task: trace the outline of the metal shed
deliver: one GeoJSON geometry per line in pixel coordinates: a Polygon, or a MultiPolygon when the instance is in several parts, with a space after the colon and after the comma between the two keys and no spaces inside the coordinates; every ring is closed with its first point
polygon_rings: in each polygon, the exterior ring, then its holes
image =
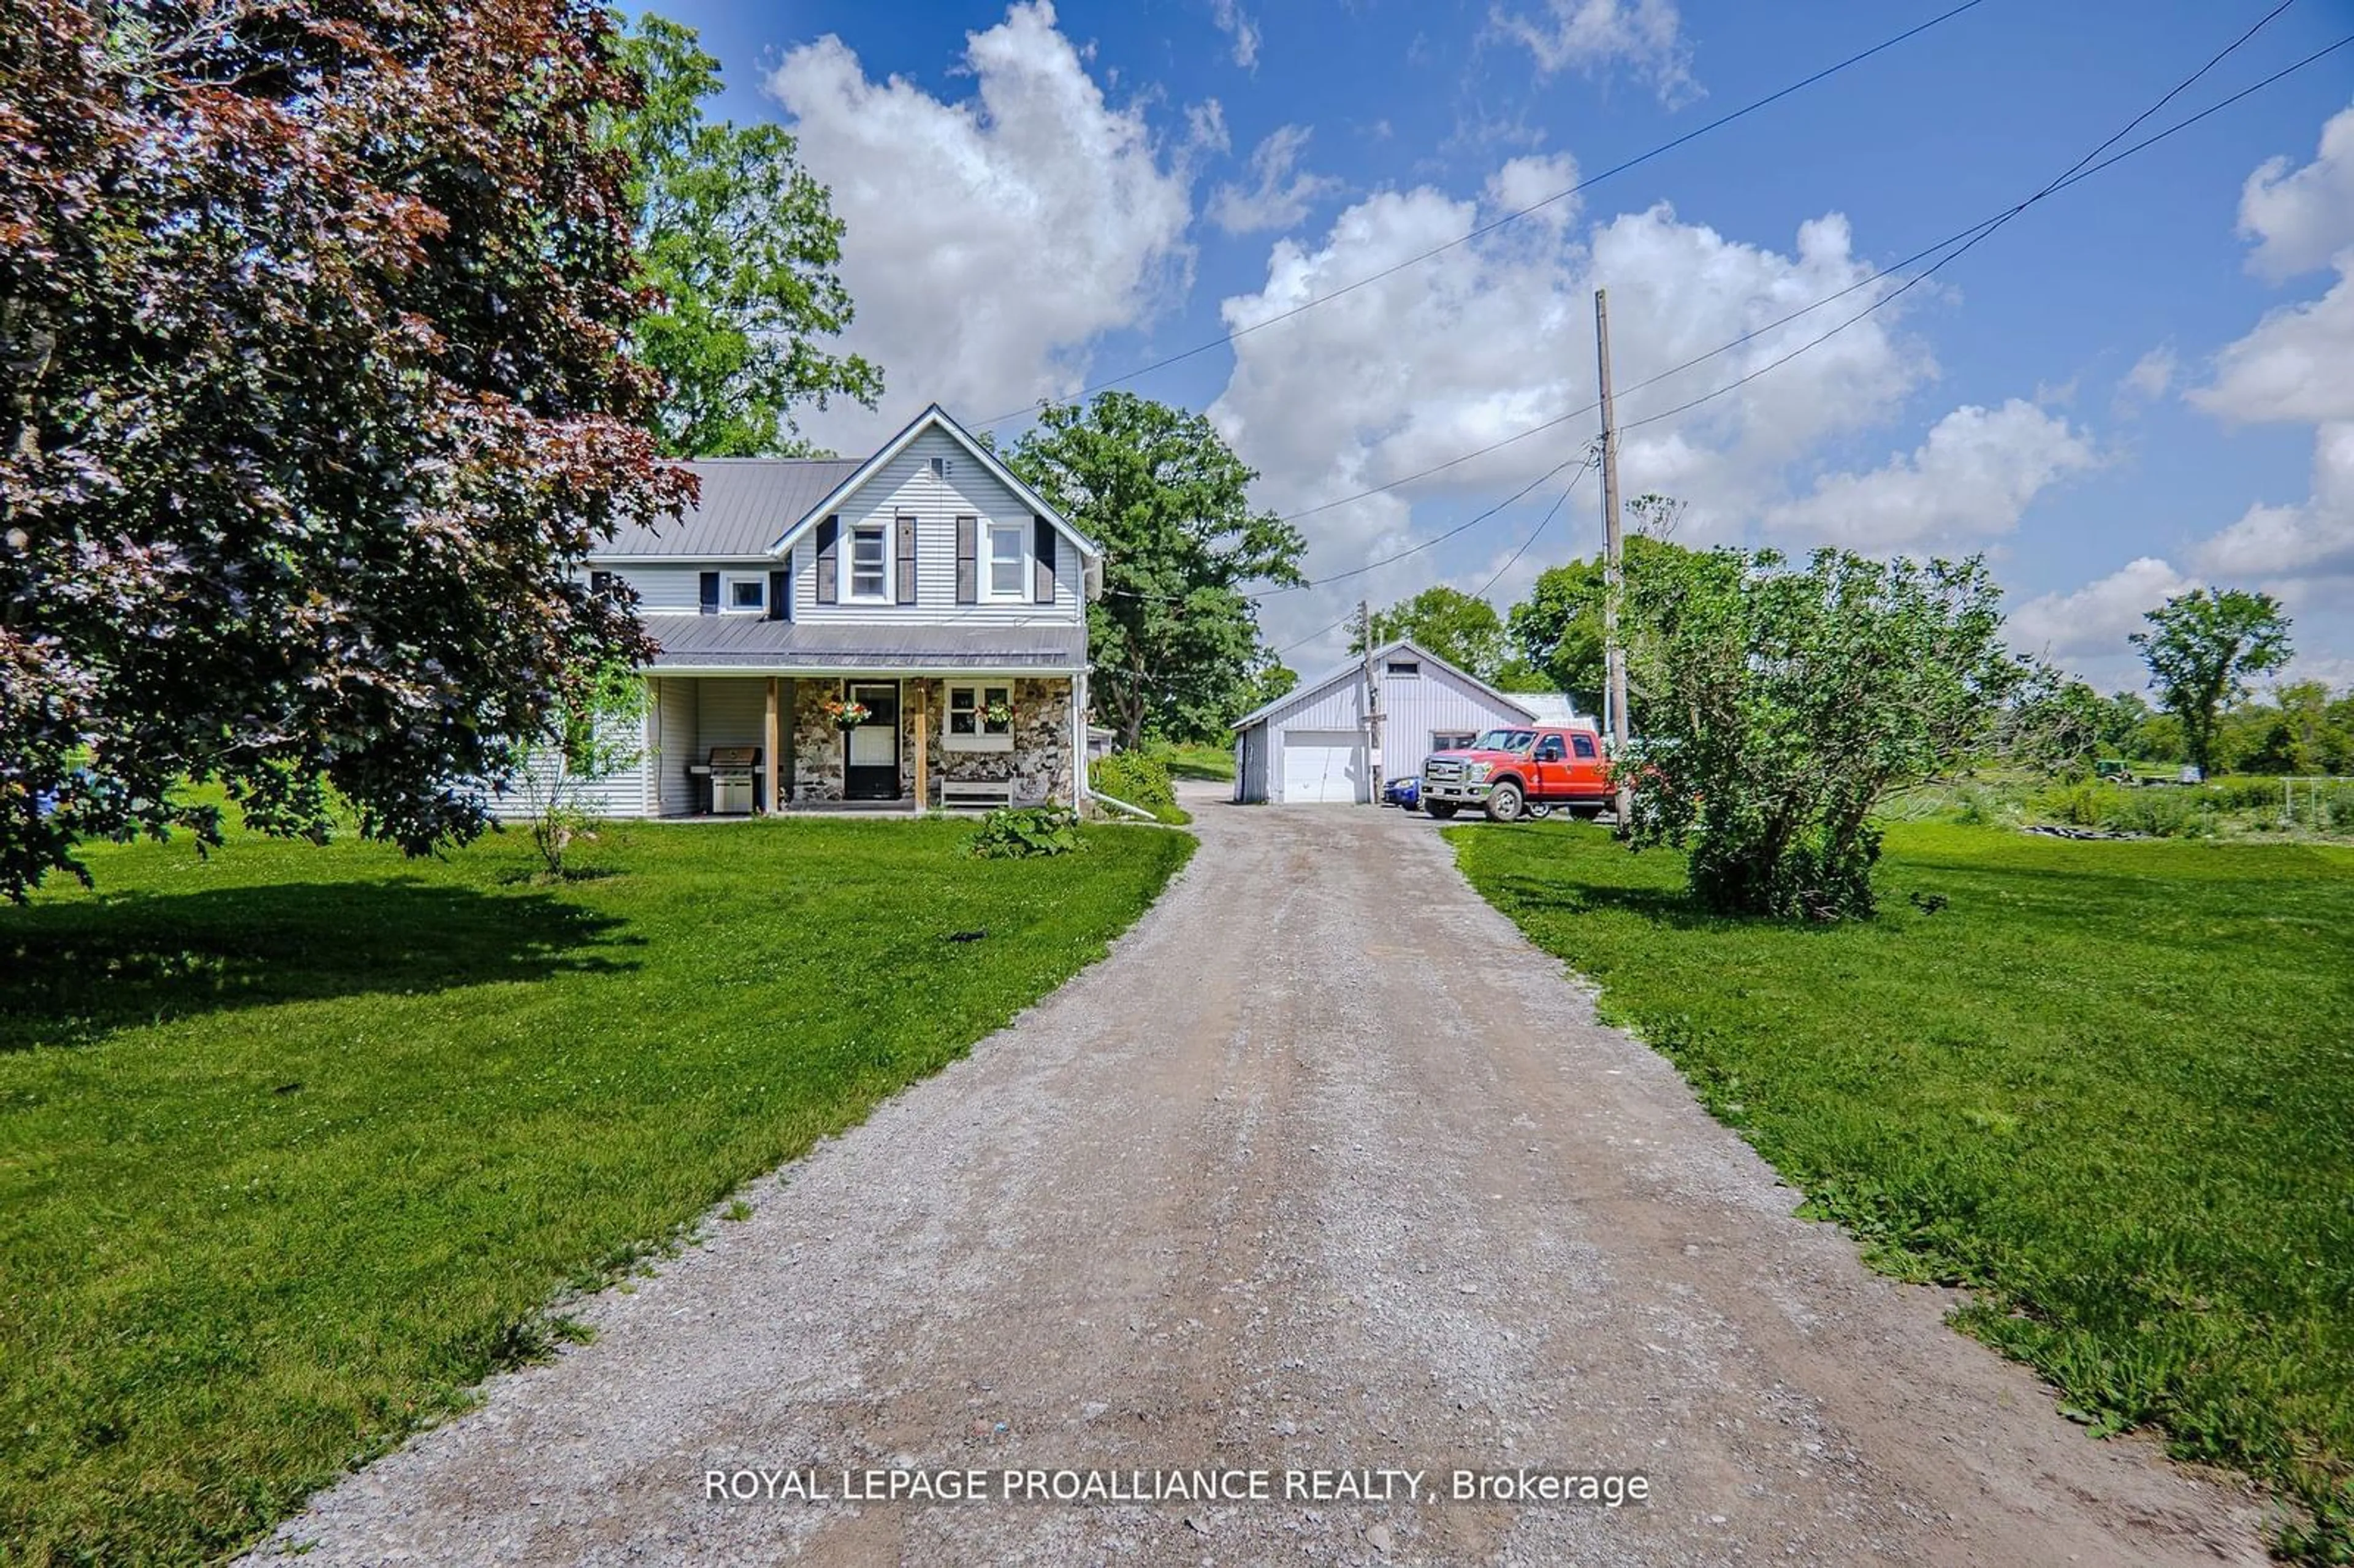
{"type": "MultiPolygon", "coordinates": [[[[1236,801],[1298,804],[1363,802],[1369,800],[1373,773],[1367,763],[1364,663],[1361,657],[1266,705],[1235,723],[1236,801]]],[[[1382,717],[1381,776],[1384,780],[1417,772],[1430,751],[1458,744],[1491,726],[1535,723],[1535,715],[1521,700],[1495,690],[1406,639],[1376,648],[1373,661],[1382,717]]]]}

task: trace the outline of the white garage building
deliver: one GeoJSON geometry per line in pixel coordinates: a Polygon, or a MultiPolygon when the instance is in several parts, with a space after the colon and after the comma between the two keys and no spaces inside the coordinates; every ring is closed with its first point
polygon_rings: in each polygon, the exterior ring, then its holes
{"type": "MultiPolygon", "coordinates": [[[[1236,801],[1308,803],[1367,802],[1373,772],[1367,765],[1364,664],[1356,659],[1316,681],[1305,683],[1236,722],[1236,801]]],[[[1384,782],[1418,771],[1429,752],[1464,744],[1486,728],[1536,723],[1536,715],[1520,700],[1495,690],[1408,641],[1398,640],[1375,650],[1373,662],[1382,718],[1381,777],[1384,782]]]]}

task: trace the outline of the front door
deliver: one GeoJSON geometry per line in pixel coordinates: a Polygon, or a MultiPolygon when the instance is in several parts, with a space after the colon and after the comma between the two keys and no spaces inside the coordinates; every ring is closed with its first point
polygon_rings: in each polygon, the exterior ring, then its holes
{"type": "Polygon", "coordinates": [[[899,687],[894,683],[851,683],[847,694],[868,709],[871,716],[864,723],[845,732],[844,798],[854,800],[896,800],[899,797],[899,687]]]}

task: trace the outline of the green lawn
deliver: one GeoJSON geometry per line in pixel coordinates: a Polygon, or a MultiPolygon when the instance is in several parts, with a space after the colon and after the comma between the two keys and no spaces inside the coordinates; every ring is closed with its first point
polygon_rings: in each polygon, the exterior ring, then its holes
{"type": "Polygon", "coordinates": [[[1213,781],[1230,781],[1235,778],[1235,761],[1231,746],[1192,743],[1182,745],[1161,742],[1151,745],[1150,753],[1165,763],[1172,778],[1213,781]]]}
{"type": "Polygon", "coordinates": [[[610,1279],[746,1180],[861,1118],[878,1098],[940,1066],[1106,950],[1192,851],[1188,834],[1090,829],[1087,853],[1048,861],[978,863],[960,853],[964,823],[795,822],[615,828],[575,856],[589,874],[554,890],[531,882],[528,846],[514,833],[434,863],[355,842],[322,848],[244,838],[202,860],[186,844],[92,852],[101,895],[56,891],[0,918],[0,1560],[186,1561],[219,1554],[268,1527],[310,1489],[465,1398],[469,1385],[565,1330],[543,1310],[558,1293],[610,1279]]]}
{"type": "Polygon", "coordinates": [[[2320,1523],[2293,1530],[2283,1544],[2315,1562],[2354,1562],[2354,849],[2326,846],[2059,842],[1988,829],[1914,824],[1890,832],[1880,919],[1830,927],[1706,919],[1683,902],[1681,861],[1665,853],[1631,855],[1597,828],[1553,823],[1449,831],[1472,883],[1540,944],[1601,985],[1604,1010],[1673,1059],[1707,1104],[1893,1273],[1978,1287],[1962,1326],[2037,1367],[2065,1391],[2071,1413],[2095,1427],[2160,1426],[2180,1455],[2243,1467],[2316,1509],[2320,1523]],[[1913,893],[1951,901],[1934,915],[1910,902],[1913,893]]]}

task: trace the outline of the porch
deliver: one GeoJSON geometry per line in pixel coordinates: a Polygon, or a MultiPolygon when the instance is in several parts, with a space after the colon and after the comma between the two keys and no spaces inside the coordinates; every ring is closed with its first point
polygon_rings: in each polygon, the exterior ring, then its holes
{"type": "Polygon", "coordinates": [[[669,673],[658,666],[647,674],[644,781],[647,815],[690,819],[713,814],[707,763],[714,747],[757,747],[750,809],[754,814],[808,811],[910,812],[961,804],[1070,802],[1085,736],[1076,721],[1082,677],[1066,674],[885,672],[840,674],[669,673]]]}

